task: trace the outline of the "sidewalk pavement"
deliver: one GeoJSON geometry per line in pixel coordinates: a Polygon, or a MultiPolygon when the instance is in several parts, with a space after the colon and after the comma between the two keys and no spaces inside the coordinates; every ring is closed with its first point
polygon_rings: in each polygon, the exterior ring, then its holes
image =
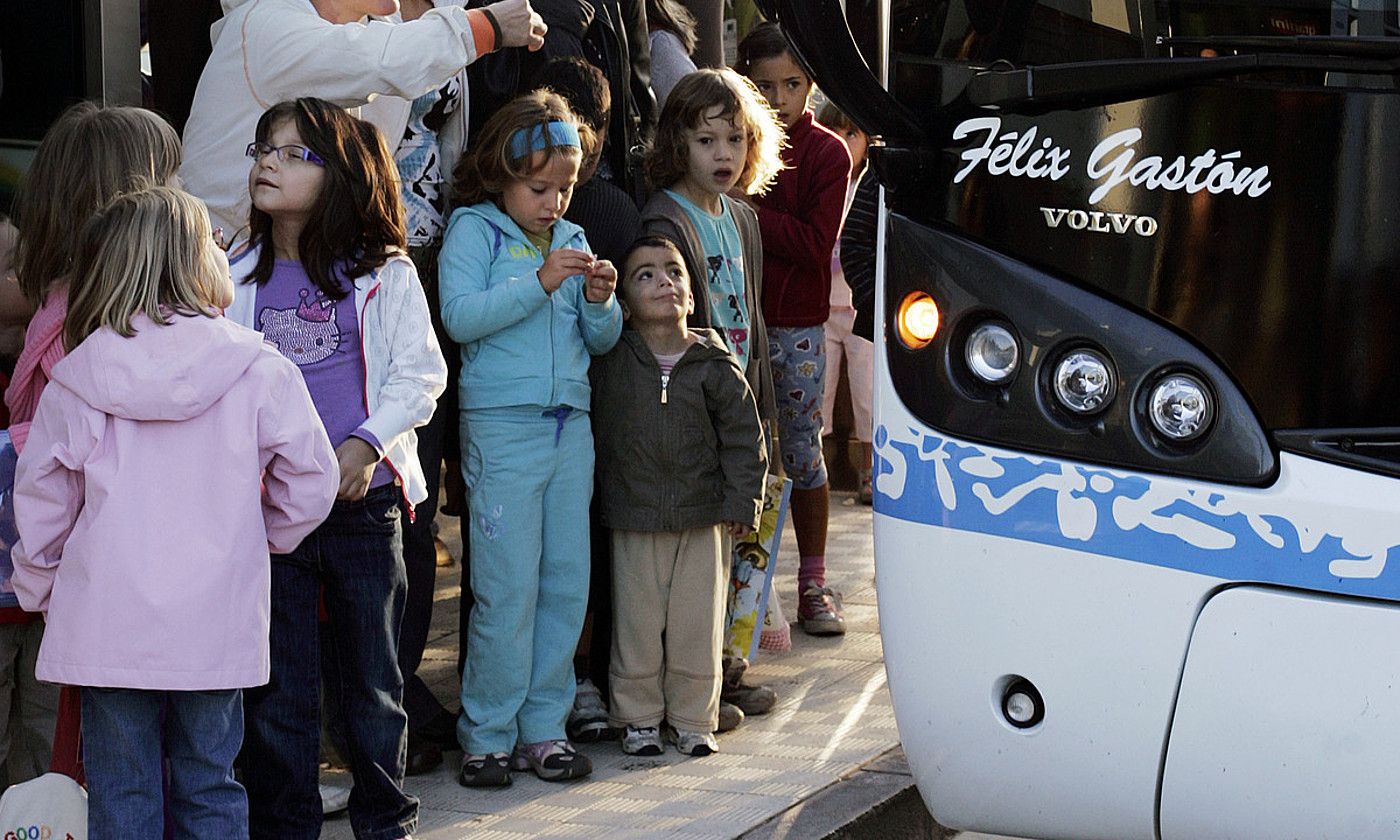
{"type": "MultiPolygon", "coordinates": [[[[687,758],[670,751],[656,758],[625,756],[615,743],[580,746],[594,762],[595,771],[585,781],[549,784],[524,773],[515,773],[513,786],[497,790],[467,790],[455,782],[461,753],[448,753],[442,769],[407,780],[407,789],[421,799],[419,840],[524,840],[528,838],[734,838],[796,807],[899,745],[886,685],[876,608],[870,508],[855,504],[851,494],[833,493],[827,557],[827,583],[843,593],[848,632],[844,637],[811,638],[793,626],[793,650],[782,653],[761,651],[747,679],[774,687],[779,703],[768,715],[750,718],[737,730],[719,736],[720,752],[706,758],[687,758]]],[[[433,626],[420,675],[445,703],[457,708],[458,607],[460,566],[439,568],[433,626]]],[[[775,584],[788,619],[796,617],[796,547],[790,523],[782,541],[775,584]]],[[[326,820],[322,838],[346,840],[353,837],[344,814],[326,820]]],[[[443,540],[460,557],[460,532],[456,518],[441,518],[443,540]]],[[[322,779],[349,784],[349,773],[325,771],[322,779]]]]}

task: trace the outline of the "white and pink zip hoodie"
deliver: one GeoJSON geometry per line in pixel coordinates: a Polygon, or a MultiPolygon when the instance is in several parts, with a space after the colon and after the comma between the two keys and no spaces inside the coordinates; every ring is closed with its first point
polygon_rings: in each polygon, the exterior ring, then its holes
{"type": "Polygon", "coordinates": [[[336,458],[297,368],[254,332],[222,317],[177,316],[165,327],[138,315],[134,338],[100,329],[54,366],[19,461],[14,496],[20,539],[14,550],[14,585],[21,607],[46,613],[48,622],[36,669],[39,680],[70,685],[175,690],[214,690],[262,685],[269,677],[270,552],[289,552],[327,516],[335,499],[339,476],[336,458]]]}

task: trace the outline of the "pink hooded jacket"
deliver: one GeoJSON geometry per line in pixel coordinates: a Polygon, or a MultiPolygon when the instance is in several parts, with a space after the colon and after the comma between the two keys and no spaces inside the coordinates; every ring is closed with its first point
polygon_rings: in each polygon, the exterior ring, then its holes
{"type": "Polygon", "coordinates": [[[164,328],[138,316],[136,337],[124,338],[105,328],[92,335],[54,367],[17,468],[15,503],[20,539],[13,552],[15,591],[23,608],[48,614],[36,671],[39,680],[71,685],[182,690],[224,689],[262,685],[269,677],[270,552],[286,553],[327,516],[339,485],[336,458],[297,368],[255,333],[222,317],[176,317],[164,328]]]}

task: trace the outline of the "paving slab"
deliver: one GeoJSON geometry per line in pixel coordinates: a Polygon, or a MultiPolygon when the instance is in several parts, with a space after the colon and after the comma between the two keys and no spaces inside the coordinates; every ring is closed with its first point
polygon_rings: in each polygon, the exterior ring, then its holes
{"type": "MultiPolygon", "coordinates": [[[[750,718],[738,730],[719,736],[720,752],[707,758],[686,758],[671,752],[656,758],[626,757],[615,743],[581,746],[596,765],[592,777],[572,783],[547,783],[519,773],[511,787],[493,791],[467,790],[454,781],[461,753],[448,753],[442,769],[407,780],[407,789],[421,799],[419,840],[514,840],[526,838],[735,838],[789,814],[794,826],[807,826],[820,810],[826,823],[839,822],[841,804],[824,800],[800,821],[802,805],[835,787],[859,787],[866,797],[849,800],[857,805],[877,793],[888,798],[911,784],[897,754],[898,737],[886,687],[875,597],[870,508],[855,504],[848,494],[832,494],[827,582],[844,593],[848,628],[846,637],[809,638],[794,625],[792,651],[761,653],[751,667],[749,680],[773,686],[780,698],[770,714],[750,718]]],[[[439,568],[432,634],[420,674],[445,703],[456,708],[460,567],[439,568]]],[[[788,618],[796,617],[796,546],[790,524],[784,535],[777,566],[776,590],[788,618]]],[[[344,815],[327,819],[322,835],[325,840],[347,840],[353,836],[344,815]]],[[[442,537],[456,557],[461,555],[458,520],[440,517],[442,537]]],[[[347,773],[327,770],[323,778],[348,784],[347,773]]],[[[808,838],[789,829],[777,836],[808,838]]]]}

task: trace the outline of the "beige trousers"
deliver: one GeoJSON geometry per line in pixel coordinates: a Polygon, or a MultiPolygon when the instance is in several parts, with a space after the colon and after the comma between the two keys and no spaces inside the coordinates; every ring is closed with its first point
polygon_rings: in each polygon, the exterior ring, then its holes
{"type": "Polygon", "coordinates": [[[613,726],[653,727],[666,718],[676,729],[709,732],[717,727],[721,679],[721,651],[725,621],[725,601],[730,567],[731,545],[729,534],[719,525],[678,532],[612,531],[614,629],[610,670],[610,721],[613,726]]]}

